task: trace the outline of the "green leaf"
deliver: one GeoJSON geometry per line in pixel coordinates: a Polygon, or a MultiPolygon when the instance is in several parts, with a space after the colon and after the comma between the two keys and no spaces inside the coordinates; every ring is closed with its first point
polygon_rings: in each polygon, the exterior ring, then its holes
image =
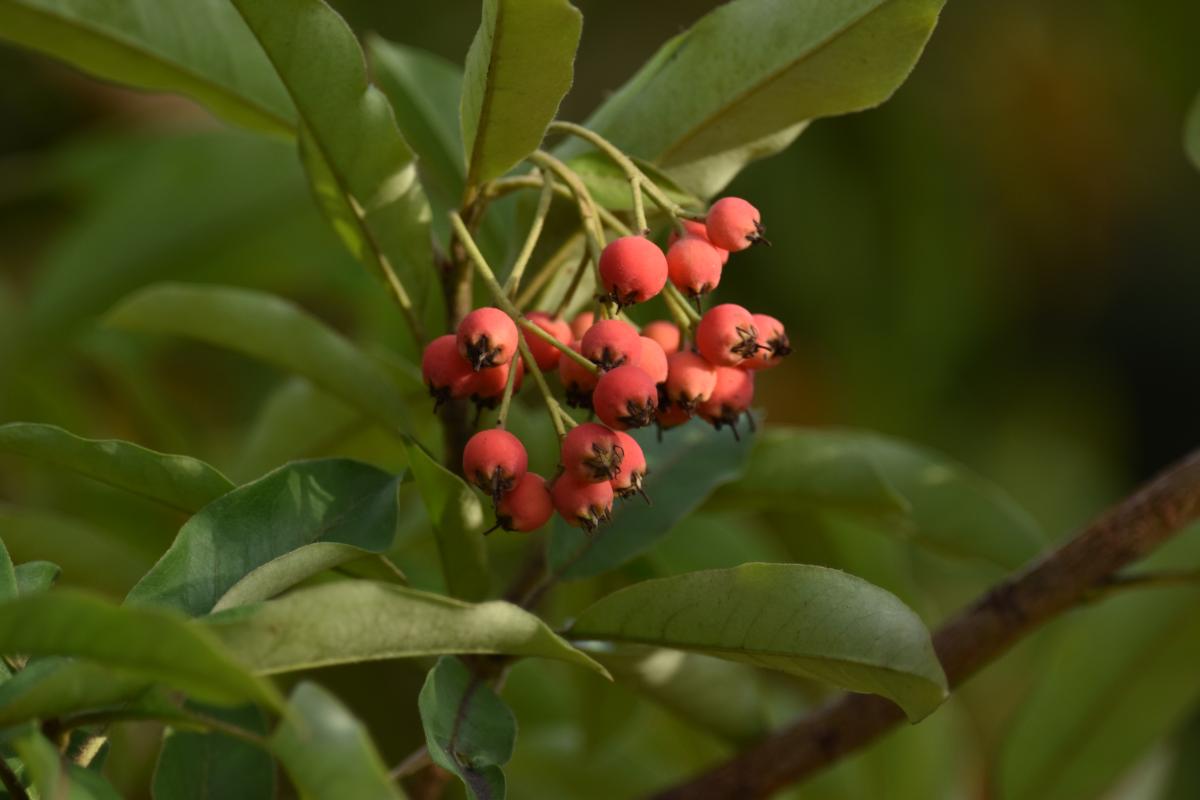
{"type": "MultiPolygon", "coordinates": [[[[623,171],[608,157],[594,150],[571,158],[567,165],[578,174],[596,202],[603,207],[618,211],[628,211],[633,209],[632,197],[629,183],[623,171]]],[[[672,201],[683,207],[698,207],[703,203],[692,194],[678,187],[670,177],[651,164],[639,160],[638,165],[648,177],[656,183],[672,201]]]]}
{"type": "Polygon", "coordinates": [[[406,444],[413,476],[434,529],[443,573],[450,595],[469,600],[478,600],[487,596],[490,588],[490,575],[487,550],[483,532],[489,526],[479,495],[466,482],[436,462],[417,444],[409,440],[406,444]]]}
{"type": "Polygon", "coordinates": [[[84,769],[65,760],[51,742],[32,726],[28,730],[15,738],[12,743],[32,779],[33,788],[40,800],[120,800],[120,796],[99,773],[84,769]]]}
{"type": "Polygon", "coordinates": [[[223,607],[266,597],[334,564],[367,553],[382,553],[390,547],[396,525],[396,494],[399,478],[372,466],[344,459],[326,459],[289,464],[232,492],[201,510],[184,524],[169,550],[130,592],[127,602],[133,605],[172,607],[193,616],[207,614],[219,605],[223,607]]]}
{"type": "Polygon", "coordinates": [[[184,336],[241,353],[302,376],[391,429],[407,429],[408,419],[396,385],[382,368],[347,339],[292,303],[267,293],[229,287],[161,283],[133,293],[108,313],[107,322],[119,328],[140,332],[184,336]]]}
{"type": "Polygon", "coordinates": [[[909,74],[931,33],[944,0],[741,0],[721,5],[683,33],[669,40],[632,78],[597,110],[587,124],[629,153],[656,163],[685,187],[704,197],[716,193],[749,161],[776,153],[794,140],[808,120],[870,108],[886,100],[909,74]]]}
{"type": "Polygon", "coordinates": [[[441,657],[430,671],[419,695],[418,702],[428,750],[434,763],[458,776],[474,800],[503,800],[506,795],[506,781],[501,767],[511,759],[515,747],[516,721],[512,712],[486,683],[475,679],[459,659],[452,657],[441,657]]]}
{"type": "Polygon", "coordinates": [[[590,537],[556,519],[550,545],[550,561],[555,569],[563,569],[563,578],[572,579],[597,575],[619,566],[649,549],[675,525],[698,507],[714,489],[737,478],[741,473],[751,452],[751,441],[736,441],[729,431],[717,431],[707,426],[690,424],[665,434],[662,442],[658,442],[654,432],[645,430],[633,432],[647,457],[648,471],[644,486],[652,506],[637,497],[618,503],[612,521],[590,537]]]}
{"type": "Polygon", "coordinates": [[[362,723],[350,714],[335,697],[313,683],[301,682],[293,692],[288,707],[291,712],[283,721],[271,739],[272,747],[302,797],[308,800],[396,800],[404,795],[390,779],[386,768],[362,723]]]}
{"type": "Polygon", "coordinates": [[[414,589],[359,580],[345,581],[299,589],[275,600],[214,615],[205,622],[243,663],[262,675],[360,661],[456,654],[501,654],[559,659],[606,674],[598,664],[551,631],[539,618],[508,602],[496,601],[473,604],[414,589]]]}
{"type": "Polygon", "coordinates": [[[572,83],[574,58],[582,27],[582,15],[566,0],[484,0],[481,22],[466,58],[460,113],[468,182],[472,187],[502,175],[539,147],[547,128],[572,83]]]}
{"type": "Polygon", "coordinates": [[[355,36],[343,19],[321,0],[231,0],[262,47],[296,107],[300,123],[300,151],[319,205],[354,256],[383,277],[395,269],[414,301],[422,299],[434,273],[429,245],[429,207],[418,180],[413,154],[400,135],[389,103],[380,91],[368,84],[365,59],[355,36]]]}
{"type": "Polygon", "coordinates": [[[15,599],[20,592],[18,581],[13,563],[2,538],[0,538],[0,602],[15,599]]]}
{"type": "Polygon", "coordinates": [[[56,426],[24,422],[0,425],[0,452],[23,456],[38,462],[67,469],[182,512],[192,513],[233,488],[233,484],[217,470],[201,461],[187,456],[158,453],[135,444],[115,439],[99,440],[82,438],[56,426]]]}
{"type": "MultiPolygon", "coordinates": [[[[275,767],[269,752],[246,741],[220,733],[188,730],[169,730],[165,736],[153,776],[153,794],[156,800],[271,800],[275,795],[275,767]]],[[[262,736],[267,734],[267,721],[262,711],[255,707],[221,708],[189,703],[191,710],[262,736]]]]}
{"type": "Polygon", "coordinates": [[[58,565],[48,561],[31,561],[15,566],[15,572],[16,582],[19,595],[26,596],[42,592],[51,588],[61,573],[61,569],[58,565]]]}
{"type": "Polygon", "coordinates": [[[704,571],[642,582],[610,594],[584,611],[569,631],[572,639],[652,645],[696,652],[826,681],[848,690],[882,695],[900,705],[913,722],[935,709],[947,696],[946,681],[923,622],[893,595],[851,575],[822,567],[784,564],[749,564],[731,569],[704,571]]]}
{"type": "Polygon", "coordinates": [[[1038,525],[1003,492],[945,457],[892,439],[867,432],[776,427],[760,436],[743,478],[721,490],[712,500],[712,507],[806,511],[817,510],[849,514],[926,547],[951,555],[984,559],[1007,568],[1019,566],[1039,551],[1045,539],[1038,525]]]}
{"type": "Polygon", "coordinates": [[[246,673],[222,650],[209,633],[171,614],[157,609],[118,608],[85,593],[62,590],[19,599],[0,605],[0,652],[45,656],[73,656],[120,668],[133,675],[163,682],[211,702],[223,704],[257,702],[277,707],[281,703],[272,686],[246,673]]]}
{"type": "Polygon", "coordinates": [[[1185,149],[1189,158],[1196,168],[1200,170],[1200,95],[1197,95],[1188,114],[1185,125],[1184,138],[1185,149]]]}
{"type": "Polygon", "coordinates": [[[266,58],[232,8],[219,0],[125,0],[118,4],[96,0],[0,0],[0,38],[46,53],[101,78],[149,90],[175,92],[194,98],[218,115],[234,123],[277,134],[292,135],[295,112],[266,58]]]}
{"type": "Polygon", "coordinates": [[[0,728],[35,719],[47,719],[78,711],[120,704],[130,701],[146,691],[153,683],[144,677],[88,662],[59,657],[43,657],[31,661],[11,679],[0,685],[0,728]]]}

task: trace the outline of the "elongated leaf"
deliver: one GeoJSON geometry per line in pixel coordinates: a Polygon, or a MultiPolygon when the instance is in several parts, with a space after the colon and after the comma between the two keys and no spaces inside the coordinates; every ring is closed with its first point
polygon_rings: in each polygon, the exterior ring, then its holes
{"type": "Polygon", "coordinates": [[[0,652],[47,656],[73,656],[124,669],[130,674],[161,681],[215,703],[258,702],[276,706],[280,702],[272,686],[251,676],[229,658],[207,631],[190,625],[173,615],[156,609],[118,608],[84,593],[63,590],[23,598],[0,605],[0,652]]]}
{"type": "Polygon", "coordinates": [[[169,549],[128,595],[128,604],[170,607],[194,616],[209,613],[231,591],[234,598],[223,602],[227,605],[269,595],[313,573],[336,563],[330,556],[385,552],[390,547],[396,523],[396,494],[399,478],[369,465],[339,458],[289,464],[215,501],[186,522],[169,549]],[[304,547],[318,545],[318,549],[300,555],[304,547]],[[354,549],[329,549],[330,543],[354,549]]]}
{"type": "Polygon", "coordinates": [[[637,497],[619,503],[612,520],[590,538],[559,520],[555,521],[550,548],[550,559],[555,568],[564,568],[563,577],[570,579],[593,576],[617,567],[649,549],[675,525],[698,507],[714,489],[737,478],[741,473],[751,452],[751,441],[736,441],[728,431],[719,431],[697,424],[691,424],[669,432],[658,442],[653,431],[640,431],[633,434],[643,448],[649,466],[644,486],[652,506],[637,497]]]}
{"type": "Polygon", "coordinates": [[[0,728],[35,719],[47,719],[78,711],[124,703],[145,692],[152,682],[141,676],[89,662],[59,657],[43,657],[32,661],[11,679],[0,685],[0,728]]]}
{"type": "Polygon", "coordinates": [[[17,597],[19,593],[19,584],[13,563],[2,538],[0,538],[0,602],[8,601],[17,597]]]}
{"type": "Polygon", "coordinates": [[[435,532],[442,569],[450,595],[469,600],[478,600],[487,596],[490,586],[487,550],[482,532],[489,526],[479,495],[460,478],[437,463],[416,443],[408,441],[406,445],[413,475],[435,532]]]}
{"type": "Polygon", "coordinates": [[[509,603],[498,600],[474,605],[440,595],[396,586],[365,581],[346,581],[295,590],[282,598],[212,616],[207,624],[243,663],[262,675],[357,661],[430,656],[445,654],[503,654],[558,659],[606,673],[593,660],[553,633],[539,618],[509,603]]]}
{"type": "MultiPolygon", "coordinates": [[[[609,157],[593,151],[576,156],[569,161],[568,166],[579,175],[598,205],[617,211],[627,211],[633,208],[630,186],[623,172],[609,157]]],[[[664,173],[649,163],[641,162],[638,166],[675,202],[682,207],[696,207],[701,205],[701,201],[690,193],[680,188],[664,173]]]]}
{"type": "Polygon", "coordinates": [[[15,574],[18,592],[22,596],[27,596],[47,590],[54,584],[61,572],[61,568],[56,564],[46,561],[32,561],[15,566],[15,574]]]}
{"type": "Polygon", "coordinates": [[[467,166],[467,184],[476,185],[504,174],[538,147],[572,81],[574,58],[581,32],[582,16],[567,0],[484,0],[481,23],[467,55],[461,106],[461,128],[467,166]]]}
{"type": "Polygon", "coordinates": [[[302,682],[294,690],[289,701],[290,712],[272,737],[272,748],[303,797],[312,800],[342,800],[349,797],[358,800],[397,800],[404,795],[390,779],[385,766],[362,723],[350,714],[337,699],[315,684],[302,682]]]}
{"type": "Polygon", "coordinates": [[[668,41],[629,81],[599,108],[587,124],[630,153],[659,165],[688,189],[706,197],[721,189],[747,162],[776,152],[792,142],[807,120],[865,109],[885,101],[909,74],[931,33],[944,0],[738,0],[718,7],[688,30],[668,41]]]}
{"type": "Polygon", "coordinates": [[[125,441],[84,439],[56,426],[34,423],[16,422],[0,426],[0,452],[15,454],[43,463],[64,468],[189,514],[234,488],[233,484],[217,470],[201,461],[187,456],[159,453],[125,441]]]}
{"type": "Polygon", "coordinates": [[[300,375],[391,429],[406,429],[409,423],[396,386],[386,373],[354,344],[293,304],[267,293],[235,288],[164,283],[138,291],[116,306],[107,317],[109,324],[123,329],[151,333],[183,336],[239,352],[300,375]]]}
{"type": "Polygon", "coordinates": [[[84,769],[65,760],[54,745],[35,728],[31,726],[27,731],[15,738],[12,744],[32,779],[33,788],[41,800],[120,800],[120,796],[98,772],[84,769]]]}
{"type": "Polygon", "coordinates": [[[501,767],[512,758],[516,737],[516,721],[511,711],[486,683],[472,680],[472,675],[458,658],[442,656],[430,671],[418,699],[428,750],[434,762],[459,777],[475,800],[505,800],[506,782],[501,767]]]}
{"type": "Polygon", "coordinates": [[[835,570],[807,565],[749,564],[732,569],[704,571],[642,582],[613,593],[584,611],[570,629],[571,638],[642,644],[692,651],[823,680],[849,690],[879,694],[895,701],[914,722],[931,712],[947,697],[946,682],[927,631],[918,617],[894,596],[862,580],[835,570]]]}
{"type": "Polygon", "coordinates": [[[294,109],[263,54],[234,10],[221,0],[124,0],[119,5],[99,0],[0,0],[0,38],[49,54],[96,76],[139,88],[175,92],[194,98],[225,119],[267,132],[290,135],[294,126],[294,109]]]}
{"type": "Polygon", "coordinates": [[[284,381],[261,405],[255,421],[244,439],[235,474],[253,478],[292,460],[327,455],[327,449],[367,423],[360,412],[316,387],[306,379],[294,376],[284,381]]]}
{"type": "Polygon", "coordinates": [[[1197,95],[1188,114],[1184,134],[1184,142],[1186,152],[1195,167],[1200,170],[1200,95],[1197,95]]]}
{"type": "MultiPolygon", "coordinates": [[[[221,733],[186,730],[172,730],[166,734],[154,773],[153,793],[156,800],[271,800],[275,795],[275,767],[269,752],[250,743],[221,733]]],[[[260,735],[267,734],[267,721],[261,710],[253,706],[228,709],[190,704],[194,711],[260,735]]]]}

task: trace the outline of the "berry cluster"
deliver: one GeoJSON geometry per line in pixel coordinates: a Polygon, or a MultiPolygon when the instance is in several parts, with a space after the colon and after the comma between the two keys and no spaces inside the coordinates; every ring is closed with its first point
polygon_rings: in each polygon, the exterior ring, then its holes
{"type": "Polygon", "coordinates": [[[730,303],[712,307],[684,329],[661,319],[639,329],[621,317],[621,309],[659,296],[669,280],[678,291],[697,304],[718,285],[729,254],[765,241],[758,211],[743,199],[728,197],[714,203],[704,221],[682,220],[681,231],[671,236],[666,253],[644,236],[624,236],[609,242],[600,253],[597,270],[605,292],[598,300],[599,320],[593,312],[580,313],[571,323],[537,310],[517,320],[497,307],[476,308],[462,320],[455,334],[442,336],[428,345],[422,359],[423,377],[437,406],[452,398],[470,398],[481,407],[493,407],[521,385],[525,365],[521,345],[539,372],[557,371],[568,405],[590,409],[598,421],[577,424],[562,436],[559,473],[549,481],[527,470],[528,458],[521,440],[501,427],[478,432],[467,442],[462,459],[465,478],[492,497],[499,527],[529,532],[544,525],[555,510],[570,524],[591,530],[610,517],[614,500],[642,493],[647,464],[640,445],[625,431],[657,423],[660,431],[679,426],[696,415],[718,429],[729,425],[737,437],[737,423],[752,405],[755,372],[776,365],[791,349],[781,322],[730,303]]]}

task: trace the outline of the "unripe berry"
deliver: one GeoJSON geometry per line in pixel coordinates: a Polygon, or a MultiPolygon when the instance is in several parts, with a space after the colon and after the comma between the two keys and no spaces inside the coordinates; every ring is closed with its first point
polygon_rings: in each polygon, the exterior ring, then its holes
{"type": "MultiPolygon", "coordinates": [[[[707,229],[705,223],[686,219],[681,221],[686,231],[686,237],[692,237],[697,238],[712,244],[708,237],[707,229]]],[[[729,260],[729,251],[714,245],[713,246],[718,252],[722,267],[729,260]]],[[[672,246],[681,238],[677,230],[673,229],[669,235],[667,243],[668,249],[672,246]]]]}
{"type": "Polygon", "coordinates": [[[561,462],[566,473],[579,481],[594,482],[611,480],[618,472],[622,463],[622,451],[618,433],[598,423],[583,423],[570,430],[563,440],[561,450],[561,462]]]}
{"type": "MultiPolygon", "coordinates": [[[[564,389],[566,399],[569,405],[578,408],[592,408],[592,394],[598,380],[598,376],[576,362],[574,359],[565,356],[559,359],[558,369],[560,381],[564,389]]],[[[572,349],[579,353],[582,344],[578,341],[571,343],[572,349]]]]}
{"type": "Polygon", "coordinates": [[[592,401],[596,415],[603,423],[616,430],[640,427],[653,423],[658,403],[658,394],[656,385],[651,377],[638,366],[622,366],[601,375],[593,392],[592,401]]]}
{"type": "Polygon", "coordinates": [[[599,270],[604,287],[609,293],[609,297],[620,307],[642,302],[657,295],[665,286],[668,272],[666,258],[657,245],[642,236],[625,236],[614,240],[605,247],[600,256],[599,270]]]}
{"type": "MultiPolygon", "coordinates": [[[[737,422],[743,414],[748,411],[753,400],[754,386],[754,372],[731,367],[718,367],[716,385],[709,400],[697,407],[696,413],[719,430],[724,425],[728,425],[733,431],[735,438],[740,438],[737,428],[737,422]]],[[[753,429],[753,421],[751,417],[750,424],[753,429]]]]}
{"type": "Polygon", "coordinates": [[[754,356],[758,350],[757,331],[752,316],[746,309],[735,304],[721,304],[709,309],[698,323],[695,334],[696,345],[701,355],[717,366],[735,366],[744,359],[754,356]]]}
{"type": "Polygon", "coordinates": [[[640,336],[633,326],[621,320],[612,319],[597,321],[582,337],[580,352],[603,370],[609,370],[622,365],[636,365],[639,361],[642,349],[640,336]]]}
{"type": "Polygon", "coordinates": [[[435,401],[435,412],[442,403],[453,397],[464,397],[470,395],[467,384],[473,373],[470,364],[458,353],[456,338],[453,334],[446,334],[435,339],[427,345],[422,355],[422,373],[424,381],[435,401]]]}
{"type": "Polygon", "coordinates": [[[645,325],[642,330],[642,335],[655,340],[667,355],[679,351],[682,338],[679,328],[674,323],[664,320],[655,320],[645,325]]]}
{"type": "Polygon", "coordinates": [[[486,368],[470,374],[465,382],[465,391],[475,403],[486,408],[494,408],[502,398],[508,378],[509,371],[515,367],[517,371],[514,381],[514,394],[520,391],[525,370],[524,359],[518,358],[498,367],[486,368]]]}
{"type": "Polygon", "coordinates": [[[706,228],[708,239],[713,245],[734,252],[742,250],[758,242],[769,244],[764,237],[765,229],[761,223],[761,218],[758,210],[745,200],[735,197],[724,197],[712,205],[706,218],[706,228]]]}
{"type": "Polygon", "coordinates": [[[582,527],[590,533],[600,524],[611,518],[611,514],[614,494],[611,484],[605,481],[595,483],[579,481],[569,474],[565,472],[555,480],[551,489],[551,493],[555,508],[567,523],[575,527],[582,527]]]}
{"type": "Polygon", "coordinates": [[[636,365],[649,375],[656,385],[666,382],[668,374],[668,363],[667,356],[662,347],[653,339],[646,336],[640,336],[641,352],[636,365]]]}
{"type": "Polygon", "coordinates": [[[510,491],[503,495],[496,504],[497,523],[507,531],[529,532],[544,526],[554,512],[554,505],[545,481],[541,476],[527,471],[510,491]]]}
{"type": "Polygon", "coordinates": [[[643,482],[647,469],[646,460],[642,448],[634,438],[626,433],[619,431],[615,433],[618,438],[623,454],[619,472],[612,478],[611,484],[616,495],[623,498],[636,493],[646,497],[643,488],[643,482]]]}
{"type": "MultiPolygon", "coordinates": [[[[536,335],[522,331],[523,335],[530,352],[539,369],[545,371],[552,369],[557,365],[561,354],[560,350],[536,335]]],[[[570,326],[563,320],[541,311],[527,313],[526,318],[564,344],[569,343],[572,338],[570,326]]]]}
{"type": "Polygon", "coordinates": [[[570,323],[570,327],[573,339],[577,340],[582,339],[583,335],[591,328],[595,321],[595,313],[591,311],[584,311],[576,315],[570,323]]]}
{"type": "Polygon", "coordinates": [[[761,370],[779,365],[783,357],[793,352],[783,324],[775,318],[764,314],[753,314],[752,316],[757,332],[758,349],[754,357],[747,359],[738,366],[744,369],[761,370]]]}
{"type": "Polygon", "coordinates": [[[673,244],[667,254],[669,277],[674,286],[689,297],[695,298],[711,292],[720,282],[722,267],[718,250],[707,242],[696,237],[686,237],[673,244]]]}
{"type": "Polygon", "coordinates": [[[698,354],[688,351],[681,351],[668,356],[668,375],[666,383],[666,395],[669,401],[685,412],[690,413],[700,404],[705,402],[711,397],[717,383],[717,371],[710,362],[698,354]]]}
{"type": "Polygon", "coordinates": [[[496,500],[513,489],[518,481],[526,474],[528,461],[525,447],[515,435],[500,429],[487,429],[474,434],[463,449],[463,472],[467,480],[489,494],[496,500]]]}
{"type": "Polygon", "coordinates": [[[482,307],[467,314],[457,328],[457,344],[460,355],[467,360],[476,371],[505,364],[512,359],[518,348],[518,328],[510,317],[498,308],[482,307]]]}

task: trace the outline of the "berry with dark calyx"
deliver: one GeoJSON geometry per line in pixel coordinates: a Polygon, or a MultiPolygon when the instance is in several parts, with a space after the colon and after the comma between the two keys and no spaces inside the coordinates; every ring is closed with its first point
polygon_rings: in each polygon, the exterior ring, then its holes
{"type": "Polygon", "coordinates": [[[692,412],[675,403],[669,402],[665,405],[660,407],[656,417],[656,423],[659,435],[659,441],[662,441],[662,432],[684,424],[692,418],[692,412]]]}
{"type": "Polygon", "coordinates": [[[623,430],[645,426],[653,423],[658,403],[657,387],[652,378],[640,368],[635,366],[620,366],[600,376],[592,395],[592,403],[597,417],[604,423],[615,430],[623,430]]]}
{"type": "Polygon", "coordinates": [[[716,387],[717,371],[707,359],[691,351],[681,351],[668,356],[668,375],[665,388],[668,400],[685,412],[691,414],[699,404],[708,401],[716,387]]]}
{"type": "Polygon", "coordinates": [[[503,365],[512,359],[518,348],[518,329],[512,319],[500,309],[492,307],[482,307],[467,314],[457,328],[457,344],[460,355],[467,360],[475,371],[503,365]]]}
{"type": "Polygon", "coordinates": [[[622,365],[636,365],[640,358],[642,347],[640,336],[633,326],[621,320],[611,319],[597,321],[582,337],[580,352],[603,370],[609,370],[622,365]]]}
{"type": "Polygon", "coordinates": [[[744,369],[760,370],[773,367],[781,363],[783,357],[789,355],[792,351],[786,331],[782,323],[775,318],[764,314],[753,314],[752,317],[758,333],[758,349],[754,357],[748,359],[738,365],[744,369]]]}
{"type": "Polygon", "coordinates": [[[618,433],[603,425],[596,423],[583,423],[570,430],[563,440],[561,450],[561,462],[566,473],[577,480],[590,482],[607,481],[615,477],[621,469],[623,454],[618,433]]]}
{"type": "Polygon", "coordinates": [[[655,320],[643,326],[641,334],[656,341],[667,355],[675,352],[680,349],[682,338],[681,332],[676,324],[665,320],[655,320]]]}
{"type": "MultiPolygon", "coordinates": [[[[545,371],[555,368],[561,356],[561,351],[537,335],[522,331],[523,335],[530,352],[539,369],[545,371]]],[[[554,317],[546,312],[534,311],[526,315],[527,319],[562,343],[567,344],[572,340],[571,328],[563,319],[554,317]]]]}
{"type": "Polygon", "coordinates": [[[506,531],[530,532],[542,527],[553,514],[554,505],[545,480],[540,476],[531,472],[526,472],[511,490],[501,496],[496,505],[497,524],[506,531]]]}
{"type": "Polygon", "coordinates": [[[642,449],[635,439],[627,433],[616,431],[623,452],[623,456],[620,469],[610,482],[617,497],[625,498],[635,494],[641,494],[648,504],[649,500],[643,489],[643,483],[647,470],[646,460],[642,449]]]}
{"type": "Polygon", "coordinates": [[[470,365],[458,352],[456,338],[453,334],[446,334],[435,339],[427,345],[422,355],[422,373],[424,381],[435,402],[434,410],[452,398],[465,397],[470,394],[468,384],[469,380],[474,374],[470,365]]]}
{"type": "Polygon", "coordinates": [[[583,527],[589,534],[602,523],[609,520],[611,516],[614,493],[611,485],[608,481],[592,482],[579,481],[569,473],[564,473],[556,478],[551,488],[551,494],[555,508],[567,523],[575,527],[583,527]]]}
{"type": "Polygon", "coordinates": [[[595,314],[591,311],[584,311],[576,315],[569,324],[573,339],[582,339],[583,335],[591,328],[595,321],[595,314]]]}
{"type": "Polygon", "coordinates": [[[517,437],[507,431],[499,429],[487,429],[474,434],[463,449],[463,472],[467,480],[489,494],[496,501],[506,493],[512,490],[526,473],[528,460],[525,448],[517,437]]]}
{"type": "Polygon", "coordinates": [[[604,289],[608,292],[607,297],[621,307],[643,302],[657,295],[665,286],[668,275],[666,257],[656,244],[641,236],[626,236],[615,239],[604,248],[599,258],[599,270],[604,289]]]}
{"type": "Polygon", "coordinates": [[[667,254],[669,277],[673,285],[690,298],[696,298],[711,292],[720,282],[722,267],[718,250],[706,241],[693,237],[684,237],[671,246],[667,254]]]}
{"type": "Polygon", "coordinates": [[[706,230],[708,240],[715,246],[735,253],[759,242],[770,244],[764,237],[765,229],[762,224],[759,211],[752,205],[743,199],[735,197],[723,197],[711,206],[706,217],[706,230]]]}
{"type": "Polygon", "coordinates": [[[515,367],[517,371],[514,381],[514,394],[520,391],[525,370],[524,359],[518,358],[501,366],[484,369],[470,374],[465,383],[465,392],[478,405],[483,408],[493,408],[498,405],[502,397],[508,378],[509,371],[515,367]]]}
{"type": "MultiPolygon", "coordinates": [[[[736,424],[742,415],[747,413],[753,400],[754,386],[754,372],[731,367],[717,367],[717,383],[709,400],[697,406],[696,413],[718,430],[723,426],[729,426],[733,431],[735,438],[740,439],[736,424]]],[[[750,423],[752,430],[754,425],[752,417],[750,423]]]]}
{"type": "Polygon", "coordinates": [[[640,356],[636,365],[648,374],[656,384],[661,384],[666,381],[668,374],[668,363],[667,356],[662,347],[653,339],[644,335],[639,338],[642,346],[640,356]]]}
{"type": "MultiPolygon", "coordinates": [[[[692,237],[697,238],[712,244],[708,237],[707,229],[705,223],[697,221],[684,219],[682,223],[686,231],[686,237],[692,237]]],[[[722,267],[729,260],[729,251],[725,249],[713,245],[719,254],[722,267]]],[[[677,230],[673,229],[668,237],[667,243],[668,249],[674,245],[681,237],[677,230]]]]}
{"type": "MultiPolygon", "coordinates": [[[[598,381],[598,376],[571,358],[564,356],[559,359],[558,368],[560,381],[563,387],[568,405],[578,408],[591,408],[593,391],[598,381]]],[[[582,344],[578,341],[571,343],[572,349],[579,353],[582,344]]]]}
{"type": "Polygon", "coordinates": [[[696,345],[701,355],[717,366],[736,366],[743,360],[754,356],[758,350],[758,333],[752,315],[744,308],[735,304],[721,304],[709,309],[703,316],[697,326],[695,334],[696,345]]]}

